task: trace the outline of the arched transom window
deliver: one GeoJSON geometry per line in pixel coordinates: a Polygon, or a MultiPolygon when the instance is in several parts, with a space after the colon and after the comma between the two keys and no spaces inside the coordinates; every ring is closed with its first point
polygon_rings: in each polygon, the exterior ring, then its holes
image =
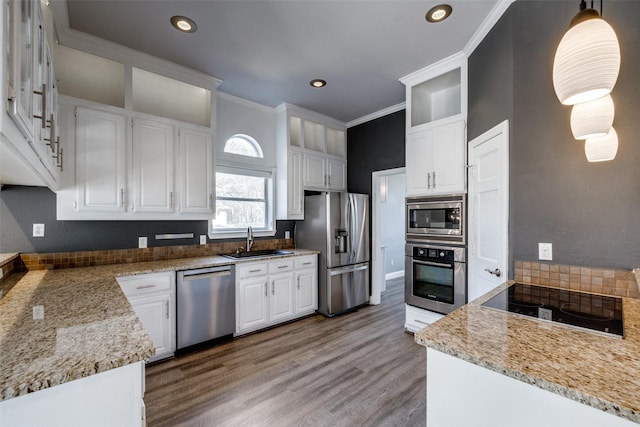
{"type": "Polygon", "coordinates": [[[224,147],[224,152],[234,154],[250,157],[263,158],[263,152],[261,146],[255,139],[248,135],[240,134],[236,134],[227,140],[224,147]]]}

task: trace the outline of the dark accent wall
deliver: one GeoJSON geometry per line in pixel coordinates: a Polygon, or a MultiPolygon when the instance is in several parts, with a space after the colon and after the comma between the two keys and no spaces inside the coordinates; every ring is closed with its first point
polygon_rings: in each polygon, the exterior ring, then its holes
{"type": "MultiPolygon", "coordinates": [[[[199,235],[207,233],[207,221],[56,221],[56,195],[45,187],[3,186],[0,192],[0,253],[23,252],[46,253],[137,248],[139,236],[148,236],[148,247],[199,244],[199,235]],[[155,240],[155,234],[176,233],[190,233],[194,233],[194,239],[155,240]],[[45,223],[45,237],[41,238],[32,237],[32,223],[45,223]]],[[[277,232],[275,238],[283,239],[285,230],[293,231],[293,221],[277,221],[277,232]]]]}
{"type": "Polygon", "coordinates": [[[347,153],[348,157],[347,174],[348,191],[353,192],[371,194],[371,186],[372,172],[377,171],[405,167],[405,110],[396,112],[353,127],[347,130],[347,153]]]}
{"type": "Polygon", "coordinates": [[[640,123],[637,116],[640,109],[640,59],[637,54],[640,43],[640,2],[613,0],[605,2],[604,17],[616,31],[621,47],[622,62],[620,76],[612,94],[616,109],[614,125],[619,137],[619,150],[615,160],[601,163],[588,163],[584,154],[584,142],[573,140],[569,121],[571,108],[560,104],[556,97],[552,82],[552,67],[555,50],[571,19],[578,12],[578,2],[572,1],[519,1],[514,3],[469,59],[469,101],[468,136],[470,140],[505,119],[510,119],[510,259],[537,260],[538,242],[553,242],[553,262],[596,267],[631,269],[640,265],[640,123]],[[510,62],[513,70],[510,78],[506,72],[510,62]]]}

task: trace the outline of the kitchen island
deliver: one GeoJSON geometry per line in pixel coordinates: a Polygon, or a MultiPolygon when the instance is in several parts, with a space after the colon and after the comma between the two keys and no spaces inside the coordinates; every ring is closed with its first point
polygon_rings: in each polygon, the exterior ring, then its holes
{"type": "MultiPolygon", "coordinates": [[[[235,264],[239,262],[220,256],[205,257],[55,270],[42,270],[14,274],[5,280],[11,282],[11,290],[0,299],[0,425],[85,425],[140,425],[144,415],[143,393],[144,361],[154,355],[154,345],[117,282],[115,277],[235,264]]],[[[292,250],[291,256],[316,253],[312,251],[292,250]]]]}
{"type": "Polygon", "coordinates": [[[415,341],[427,348],[427,426],[565,426],[569,425],[592,426],[630,426],[640,422],[640,299],[623,298],[625,337],[621,339],[578,330],[480,306],[486,301],[514,283],[509,281],[415,334],[415,341]]]}

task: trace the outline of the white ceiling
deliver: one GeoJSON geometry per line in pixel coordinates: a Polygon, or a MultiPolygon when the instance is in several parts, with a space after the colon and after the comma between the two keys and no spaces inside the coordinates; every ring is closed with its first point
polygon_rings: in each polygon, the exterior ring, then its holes
{"type": "Polygon", "coordinates": [[[219,91],[274,107],[283,102],[288,102],[349,122],[404,102],[404,87],[398,79],[463,49],[499,0],[461,0],[449,1],[453,8],[453,14],[444,22],[430,24],[425,19],[425,12],[439,1],[377,0],[337,1],[323,0],[254,1],[242,0],[199,1],[183,0],[67,0],[68,20],[70,29],[93,35],[199,71],[223,80],[219,91]],[[198,31],[190,34],[180,33],[171,26],[169,20],[172,15],[185,15],[197,22],[198,31]],[[329,82],[324,89],[313,89],[308,82],[315,78],[321,78],[329,82]]]}

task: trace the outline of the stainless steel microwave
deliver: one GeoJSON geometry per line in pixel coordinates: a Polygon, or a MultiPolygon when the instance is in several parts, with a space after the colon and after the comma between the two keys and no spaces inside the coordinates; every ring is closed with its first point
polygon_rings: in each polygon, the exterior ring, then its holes
{"type": "Polygon", "coordinates": [[[466,241],[465,218],[466,210],[464,194],[454,194],[437,196],[406,198],[406,241],[421,241],[464,245],[466,241]]]}

